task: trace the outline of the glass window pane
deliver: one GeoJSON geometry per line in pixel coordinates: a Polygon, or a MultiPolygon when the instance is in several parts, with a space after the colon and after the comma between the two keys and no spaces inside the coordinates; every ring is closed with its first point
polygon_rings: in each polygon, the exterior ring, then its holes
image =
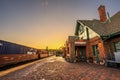
{"type": "Polygon", "coordinates": [[[116,52],[120,52],[120,41],[118,42],[113,43],[115,44],[115,50],[116,52]]]}

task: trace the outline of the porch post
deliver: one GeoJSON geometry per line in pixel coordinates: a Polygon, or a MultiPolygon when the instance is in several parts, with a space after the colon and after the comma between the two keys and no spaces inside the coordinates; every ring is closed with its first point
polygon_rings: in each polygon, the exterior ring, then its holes
{"type": "Polygon", "coordinates": [[[75,58],[75,46],[74,42],[71,42],[70,48],[71,47],[70,51],[71,55],[70,58],[70,62],[74,62],[75,58]]]}

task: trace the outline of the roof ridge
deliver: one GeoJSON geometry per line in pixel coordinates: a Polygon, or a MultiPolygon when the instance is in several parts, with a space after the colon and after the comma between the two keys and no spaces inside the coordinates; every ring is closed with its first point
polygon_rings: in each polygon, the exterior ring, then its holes
{"type": "Polygon", "coordinates": [[[120,11],[119,11],[112,16],[109,18],[112,18],[118,15],[119,13],[120,15],[120,11]]]}

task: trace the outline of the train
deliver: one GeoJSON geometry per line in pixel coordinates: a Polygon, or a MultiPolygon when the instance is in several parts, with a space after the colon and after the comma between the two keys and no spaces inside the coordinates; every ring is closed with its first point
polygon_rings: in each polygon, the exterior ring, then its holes
{"type": "Polygon", "coordinates": [[[47,57],[49,57],[48,51],[43,51],[39,49],[34,48],[22,45],[10,42],[4,40],[0,40],[0,67],[6,66],[7,65],[14,64],[27,61],[39,59],[47,57]]]}

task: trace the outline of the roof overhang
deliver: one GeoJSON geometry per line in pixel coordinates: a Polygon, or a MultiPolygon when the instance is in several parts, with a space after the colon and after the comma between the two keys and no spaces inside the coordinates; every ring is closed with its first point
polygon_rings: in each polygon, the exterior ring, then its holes
{"type": "Polygon", "coordinates": [[[120,35],[120,31],[118,32],[107,35],[101,35],[102,40],[104,40],[104,41],[114,37],[120,35]]]}

